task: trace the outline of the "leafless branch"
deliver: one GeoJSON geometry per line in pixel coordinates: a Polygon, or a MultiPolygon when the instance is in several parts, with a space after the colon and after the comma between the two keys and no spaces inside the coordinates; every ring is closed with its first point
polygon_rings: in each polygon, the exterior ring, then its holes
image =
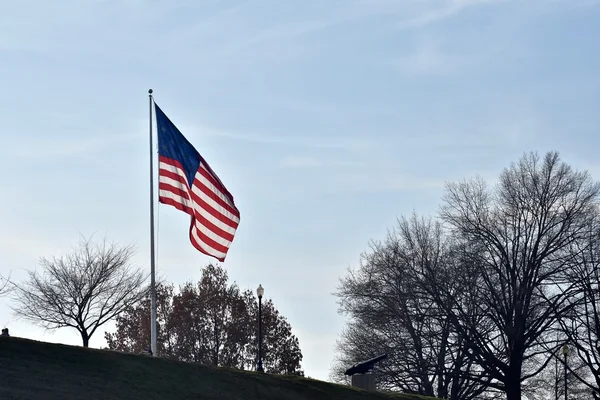
{"type": "Polygon", "coordinates": [[[10,275],[6,278],[0,275],[0,296],[6,295],[10,293],[14,288],[14,287],[10,279],[10,275]]]}

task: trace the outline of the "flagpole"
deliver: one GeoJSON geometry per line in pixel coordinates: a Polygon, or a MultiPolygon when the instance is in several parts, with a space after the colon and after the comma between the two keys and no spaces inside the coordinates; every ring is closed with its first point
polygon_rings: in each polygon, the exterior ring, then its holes
{"type": "Polygon", "coordinates": [[[155,257],[154,208],[154,185],[153,162],[154,155],[153,152],[152,110],[153,102],[152,89],[149,89],[149,132],[150,154],[150,244],[151,276],[151,285],[150,289],[151,299],[151,350],[153,356],[157,356],[157,336],[156,327],[157,311],[156,298],[155,275],[155,257]]]}

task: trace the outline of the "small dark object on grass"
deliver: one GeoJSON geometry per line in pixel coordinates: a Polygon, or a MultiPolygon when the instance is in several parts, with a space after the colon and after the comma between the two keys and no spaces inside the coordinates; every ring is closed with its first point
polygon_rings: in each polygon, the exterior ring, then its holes
{"type": "Polygon", "coordinates": [[[345,375],[365,374],[374,368],[375,363],[385,360],[389,356],[386,354],[381,355],[355,365],[345,371],[345,375]]]}
{"type": "Polygon", "coordinates": [[[5,336],[9,337],[10,335],[9,336],[9,332],[8,328],[3,328],[2,331],[1,336],[5,336]]]}

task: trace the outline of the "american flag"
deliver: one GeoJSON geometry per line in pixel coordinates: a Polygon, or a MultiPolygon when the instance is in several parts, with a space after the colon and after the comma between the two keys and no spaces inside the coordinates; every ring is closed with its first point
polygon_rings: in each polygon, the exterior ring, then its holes
{"type": "Polygon", "coordinates": [[[200,154],[187,140],[157,105],[154,102],[156,118],[159,154],[159,202],[172,206],[190,215],[191,219],[189,234],[192,245],[199,251],[220,261],[224,261],[240,221],[240,214],[235,205],[233,197],[200,154]]]}

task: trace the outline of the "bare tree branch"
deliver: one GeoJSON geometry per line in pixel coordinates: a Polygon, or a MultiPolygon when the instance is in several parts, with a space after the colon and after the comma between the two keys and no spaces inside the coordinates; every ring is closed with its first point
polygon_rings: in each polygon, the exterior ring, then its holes
{"type": "Polygon", "coordinates": [[[4,277],[0,275],[0,296],[6,295],[10,293],[14,288],[14,287],[10,279],[10,275],[9,273],[9,277],[5,278],[4,277]]]}

